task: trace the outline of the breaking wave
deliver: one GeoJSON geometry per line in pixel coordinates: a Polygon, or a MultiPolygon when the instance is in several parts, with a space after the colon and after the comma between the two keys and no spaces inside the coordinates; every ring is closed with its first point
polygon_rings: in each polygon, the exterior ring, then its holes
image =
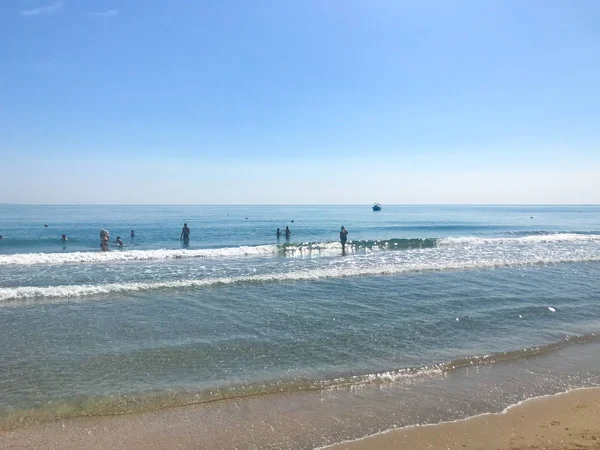
{"type": "Polygon", "coordinates": [[[501,255],[496,258],[489,256],[485,259],[442,260],[435,258],[398,262],[383,261],[371,266],[330,265],[326,267],[301,269],[285,272],[223,277],[177,280],[153,282],[133,282],[94,284],[66,285],[41,287],[33,286],[21,286],[9,288],[0,288],[0,306],[7,302],[28,299],[67,299],[78,297],[163,289],[189,289],[213,286],[247,283],[291,282],[362,276],[371,276],[434,271],[473,270],[493,268],[562,263],[600,261],[600,252],[580,254],[546,254],[514,255],[511,259],[501,255]]]}
{"type": "MultiPolygon", "coordinates": [[[[228,247],[212,249],[168,249],[97,252],[30,253],[0,255],[0,266],[13,265],[36,265],[85,264],[138,261],[185,259],[196,258],[227,258],[283,256],[337,255],[341,250],[341,244],[336,241],[329,242],[272,244],[252,246],[228,247]]],[[[463,247],[489,245],[520,245],[571,242],[575,243],[600,242],[600,234],[577,234],[573,233],[539,234],[515,237],[464,237],[393,239],[348,241],[347,248],[348,253],[359,253],[375,251],[425,249],[440,247],[463,247]]]]}

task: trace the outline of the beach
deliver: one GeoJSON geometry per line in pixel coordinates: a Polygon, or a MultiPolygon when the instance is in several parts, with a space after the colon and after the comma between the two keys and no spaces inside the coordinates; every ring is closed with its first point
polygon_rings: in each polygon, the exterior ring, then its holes
{"type": "MultiPolygon", "coordinates": [[[[511,450],[540,449],[555,450],[600,449],[600,389],[585,389],[526,401],[498,414],[487,414],[456,422],[427,426],[420,426],[391,431],[356,441],[325,447],[329,450],[356,449],[374,450],[393,449],[428,449],[437,450],[488,449],[511,450]]],[[[147,449],[152,450],[176,448],[182,450],[222,448],[270,448],[268,436],[278,436],[283,448],[297,448],[295,443],[302,431],[299,423],[290,428],[281,428],[280,422],[274,418],[268,422],[255,421],[256,426],[244,436],[232,429],[223,432],[233,421],[226,416],[230,409],[188,407],[127,416],[84,418],[57,421],[0,433],[0,448],[13,450],[38,449],[90,450],[103,449],[147,449]]],[[[240,405],[244,413],[255,412],[250,405],[240,405]]],[[[241,419],[239,414],[234,414],[233,420],[241,419]]]]}
{"type": "Polygon", "coordinates": [[[487,414],[465,420],[429,426],[420,426],[391,431],[357,441],[326,447],[330,450],[343,450],[429,449],[433,450],[466,449],[528,450],[533,449],[560,450],[585,449],[600,449],[600,389],[586,389],[551,396],[533,399],[514,406],[501,413],[487,414]]]}

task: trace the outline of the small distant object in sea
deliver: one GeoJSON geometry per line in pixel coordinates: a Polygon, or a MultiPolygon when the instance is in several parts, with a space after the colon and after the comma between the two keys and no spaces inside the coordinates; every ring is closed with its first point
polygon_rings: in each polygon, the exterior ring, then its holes
{"type": "Polygon", "coordinates": [[[281,232],[280,228],[277,228],[276,232],[276,236],[278,239],[281,235],[281,232]]]}
{"type": "Polygon", "coordinates": [[[63,242],[68,240],[67,236],[65,235],[67,234],[62,234],[61,238],[63,242]]]}
{"type": "Polygon", "coordinates": [[[248,220],[248,217],[245,217],[246,220],[248,220]]]}
{"type": "Polygon", "coordinates": [[[4,236],[0,235],[0,240],[4,238],[2,237],[4,236]]]}
{"type": "Polygon", "coordinates": [[[294,223],[294,220],[291,220],[291,223],[294,223]]]}
{"type": "Polygon", "coordinates": [[[123,247],[123,241],[122,241],[120,236],[117,236],[115,243],[120,247],[123,247]]]}
{"type": "Polygon", "coordinates": [[[379,203],[375,203],[372,208],[374,212],[375,211],[381,211],[382,209],[381,205],[379,203]]]}
{"type": "Polygon", "coordinates": [[[549,311],[554,312],[556,312],[556,309],[552,307],[548,307],[549,311]]]}
{"type": "Polygon", "coordinates": [[[135,233],[134,230],[131,230],[130,234],[131,238],[134,238],[135,237],[135,233]]]}
{"type": "Polygon", "coordinates": [[[44,227],[48,227],[48,224],[44,224],[44,227]]]}
{"type": "Polygon", "coordinates": [[[531,216],[530,219],[533,219],[533,216],[531,216]]]}

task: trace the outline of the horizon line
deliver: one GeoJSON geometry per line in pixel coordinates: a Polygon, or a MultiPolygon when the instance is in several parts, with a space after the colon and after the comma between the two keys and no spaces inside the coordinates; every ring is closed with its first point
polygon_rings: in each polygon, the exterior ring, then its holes
{"type": "MultiPolygon", "coordinates": [[[[242,207],[257,206],[261,207],[274,206],[324,206],[333,207],[356,206],[371,206],[376,203],[305,203],[283,204],[278,203],[250,204],[220,203],[181,203],[183,204],[171,203],[166,204],[162,203],[4,203],[0,202],[0,206],[102,206],[209,206],[214,207],[231,206],[242,207]]],[[[600,206],[600,203],[391,203],[387,204],[377,203],[383,206],[500,206],[600,206]]]]}

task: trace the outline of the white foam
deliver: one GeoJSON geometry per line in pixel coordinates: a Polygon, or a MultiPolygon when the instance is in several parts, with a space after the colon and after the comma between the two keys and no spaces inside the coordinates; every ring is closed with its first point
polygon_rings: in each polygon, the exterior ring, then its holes
{"type": "Polygon", "coordinates": [[[488,237],[451,237],[438,239],[437,246],[461,246],[484,245],[522,244],[552,243],[563,242],[581,242],[600,241],[600,235],[588,234],[560,233],[555,234],[523,236],[521,237],[500,237],[496,238],[488,237]]]}
{"type": "Polygon", "coordinates": [[[251,256],[266,256],[275,254],[278,250],[277,245],[262,245],[260,246],[247,246],[211,249],[199,249],[195,250],[183,249],[132,250],[128,251],[96,252],[45,253],[39,253],[0,255],[0,265],[30,265],[43,264],[50,265],[74,263],[101,263],[117,261],[138,261],[196,258],[209,258],[251,256]]]}
{"type": "MultiPolygon", "coordinates": [[[[295,244],[287,245],[283,247],[274,244],[268,245],[229,247],[210,249],[173,249],[137,250],[102,252],[28,253],[24,254],[0,255],[0,266],[7,265],[53,265],[78,263],[89,264],[115,262],[159,260],[198,258],[229,258],[249,256],[274,256],[284,251],[286,256],[306,256],[316,253],[322,255],[337,255],[341,250],[341,242],[331,242],[295,244]]],[[[492,238],[469,237],[443,238],[437,240],[437,247],[464,247],[490,245],[521,244],[533,244],[567,242],[600,242],[600,235],[563,233],[563,234],[540,235],[520,237],[492,238]]],[[[346,249],[348,253],[369,253],[375,250],[383,250],[379,246],[354,248],[350,240],[346,249]]],[[[384,245],[383,248],[395,248],[389,247],[384,245]]],[[[381,243],[386,241],[373,241],[381,243]]]]}
{"type": "Polygon", "coordinates": [[[89,285],[67,285],[42,287],[24,286],[9,288],[0,288],[0,303],[5,301],[33,298],[54,299],[80,297],[116,293],[122,293],[160,289],[199,288],[212,285],[259,282],[277,282],[300,281],[375,275],[387,275],[426,271],[473,270],[500,267],[506,267],[573,262],[600,261],[600,253],[582,255],[560,255],[556,256],[534,255],[512,260],[506,258],[477,260],[442,260],[434,259],[422,261],[388,262],[371,266],[350,266],[336,264],[321,268],[311,268],[286,272],[239,276],[153,282],[136,282],[89,285]]]}

